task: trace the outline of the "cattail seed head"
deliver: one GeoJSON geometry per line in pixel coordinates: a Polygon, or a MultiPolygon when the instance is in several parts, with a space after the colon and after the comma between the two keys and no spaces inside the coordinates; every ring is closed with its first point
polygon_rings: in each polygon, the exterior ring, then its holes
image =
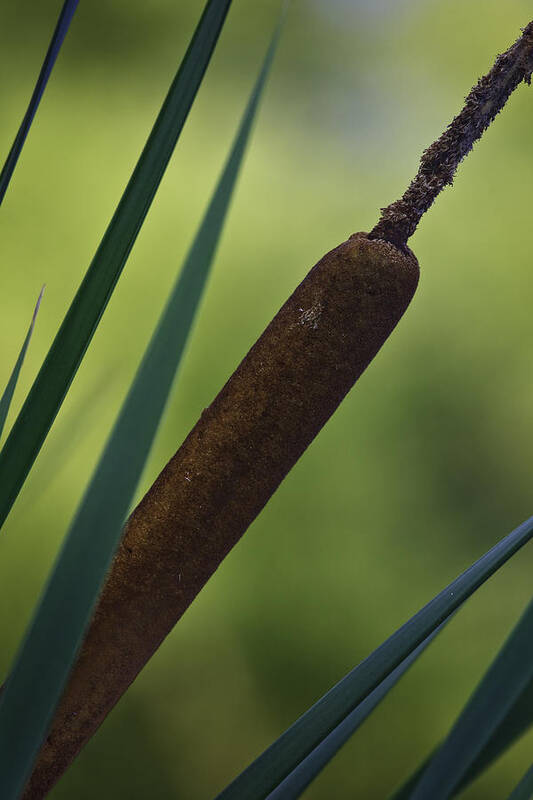
{"type": "Polygon", "coordinates": [[[109,712],[233,546],[237,542],[385,342],[409,304],[418,283],[418,263],[411,252],[359,232],[323,257],[314,267],[277,314],[212,403],[130,517],[83,646],[25,794],[25,800],[43,798],[109,712]]]}

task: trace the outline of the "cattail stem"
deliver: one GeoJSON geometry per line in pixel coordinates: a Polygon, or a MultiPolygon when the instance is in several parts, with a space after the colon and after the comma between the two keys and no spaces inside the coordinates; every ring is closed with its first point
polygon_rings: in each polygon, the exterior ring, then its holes
{"type": "Polygon", "coordinates": [[[418,283],[418,265],[414,256],[382,241],[369,241],[366,234],[356,234],[321,259],[286,302],[184,442],[128,520],[125,531],[80,654],[24,797],[30,799],[43,798],[105,717],[236,542],[240,538],[386,340],[408,306],[418,283]]]}
{"type": "Polygon", "coordinates": [[[415,231],[422,216],[429,208],[445,186],[451,184],[459,164],[503,107],[512,92],[523,81],[530,84],[533,67],[533,20],[525,28],[521,37],[504,53],[499,56],[489,73],[480,79],[467,97],[463,109],[453,120],[442,135],[423,153],[417,174],[402,197],[382,210],[381,219],[368,236],[372,239],[384,239],[402,248],[415,231]]]}

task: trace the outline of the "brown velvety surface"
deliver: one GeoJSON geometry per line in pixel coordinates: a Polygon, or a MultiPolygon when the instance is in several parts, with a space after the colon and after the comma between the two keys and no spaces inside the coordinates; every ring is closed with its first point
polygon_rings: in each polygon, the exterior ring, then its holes
{"type": "Polygon", "coordinates": [[[358,233],[323,257],[289,298],[183,443],[130,517],[87,636],[24,798],[42,798],[52,787],[244,532],[383,344],[407,308],[416,288],[419,274],[417,261],[409,251],[401,252],[391,244],[358,233]]]}

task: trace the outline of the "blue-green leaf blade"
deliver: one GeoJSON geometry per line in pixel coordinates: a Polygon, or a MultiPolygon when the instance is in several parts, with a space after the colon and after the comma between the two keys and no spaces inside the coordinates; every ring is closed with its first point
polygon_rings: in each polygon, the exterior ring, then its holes
{"type": "Polygon", "coordinates": [[[253,800],[266,796],[362,701],[428,636],[480,586],[533,537],[533,516],[499,542],[442,591],[368,657],[350,672],[302,716],[227,787],[218,796],[220,800],[253,800]]]}
{"type": "Polygon", "coordinates": [[[5,389],[0,400],[0,439],[2,434],[18,379],[31,338],[44,291],[44,285],[40,292],[32,317],[29,328],[12,372],[5,389]]]}
{"type": "Polygon", "coordinates": [[[458,791],[482,772],[519,738],[533,724],[533,680],[521,694],[502,722],[493,733],[489,741],[484,747],[480,754],[461,782],[458,791]]]}
{"type": "Polygon", "coordinates": [[[424,800],[428,798],[439,800],[450,797],[459,786],[461,781],[522,694],[530,685],[533,678],[533,605],[532,601],[466,705],[447,737],[434,756],[411,794],[412,800],[424,800]]]}
{"type": "Polygon", "coordinates": [[[0,797],[4,800],[15,800],[27,779],[60,698],[104,578],[121,535],[121,530],[165,406],[202,294],[223,226],[279,34],[278,28],[268,51],[222,174],[176,284],[172,291],[67,537],[22,646],[0,702],[0,797]]]}
{"type": "Polygon", "coordinates": [[[427,757],[425,759],[419,766],[399,788],[395,790],[390,800],[408,800],[411,796],[411,794],[418,782],[437,750],[435,750],[427,757]]]}
{"type": "Polygon", "coordinates": [[[0,174],[0,206],[3,200],[35,115],[65,37],[78,4],[78,0],[65,0],[33,92],[27,109],[0,174]]]}
{"type": "MultiPolygon", "coordinates": [[[[462,771],[462,777],[451,792],[451,796],[455,796],[485,770],[489,766],[518,738],[533,724],[533,670],[530,664],[522,658],[521,638],[528,635],[532,620],[532,611],[530,605],[475,691],[470,703],[476,698],[489,710],[489,737],[483,737],[482,747],[475,747],[477,755],[470,754],[468,768],[462,771]],[[492,684],[507,680],[509,667],[512,671],[515,663],[520,690],[515,693],[512,687],[503,711],[496,706],[492,709],[492,684]],[[488,709],[489,703],[492,710],[488,709]]],[[[439,753],[442,743],[432,752],[401,787],[393,794],[393,800],[406,800],[411,797],[422,776],[439,753]]]]}
{"type": "Polygon", "coordinates": [[[124,193],[88,270],[60,328],[0,455],[0,526],[4,522],[57,414],[117,282],[153,199],[203,77],[232,0],[208,0],[191,42],[124,193]]]}
{"type": "Polygon", "coordinates": [[[266,800],[295,800],[300,797],[313,780],[317,777],[338,752],[364,722],[441,630],[445,622],[426,639],[369,694],[269,795],[266,800]]]}
{"type": "Polygon", "coordinates": [[[509,800],[530,800],[533,796],[533,766],[531,766],[524,775],[517,786],[513,790],[508,799],[509,800]]]}

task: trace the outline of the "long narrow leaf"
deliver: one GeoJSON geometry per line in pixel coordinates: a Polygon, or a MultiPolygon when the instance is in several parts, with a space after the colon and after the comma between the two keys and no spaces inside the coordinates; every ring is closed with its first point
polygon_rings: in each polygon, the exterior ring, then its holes
{"type": "Polygon", "coordinates": [[[437,752],[436,748],[423,762],[409,778],[397,789],[391,797],[390,800],[409,800],[413,791],[422,775],[433,757],[437,752]]]}
{"type": "Polygon", "coordinates": [[[0,797],[5,800],[15,799],[26,781],[63,690],[108,567],[120,538],[121,529],[163,412],[205,284],[216,249],[279,33],[278,29],[268,51],[225,167],[179,277],[159,322],[71,528],[18,656],[0,703],[0,797]]]}
{"type": "Polygon", "coordinates": [[[0,174],[0,206],[3,200],[16,165],[46,86],[75,11],[79,0],[65,0],[47,52],[26,112],[0,174]]]}
{"type": "Polygon", "coordinates": [[[34,310],[29,328],[13,370],[0,400],[0,439],[2,434],[18,379],[28,347],[34,328],[44,290],[44,285],[41,290],[34,310]]]}
{"type": "MultiPolygon", "coordinates": [[[[484,707],[489,719],[482,721],[480,730],[475,732],[472,739],[466,744],[469,766],[465,769],[461,769],[462,776],[451,792],[450,796],[455,796],[497,759],[510,745],[530,727],[533,722],[533,662],[524,658],[524,654],[530,646],[528,641],[526,651],[522,647],[522,638],[528,636],[528,625],[531,629],[533,614],[531,603],[527,610],[473,695],[469,705],[476,700],[480,708],[484,707]],[[474,757],[470,750],[478,735],[485,730],[484,725],[488,725],[488,737],[484,735],[482,745],[474,748],[478,754],[474,757]],[[503,698],[500,683],[510,679],[512,683],[506,693],[507,699],[502,709],[501,702],[503,698]],[[520,688],[515,692],[512,687],[515,679],[514,670],[518,673],[516,679],[520,688]],[[493,696],[493,686],[496,686],[496,692],[493,696]]],[[[406,800],[412,797],[415,788],[431,763],[439,756],[443,744],[440,744],[424,761],[410,777],[394,794],[392,800],[406,800]]],[[[461,730],[465,733],[466,720],[462,721],[461,730]]]]}
{"type": "Polygon", "coordinates": [[[533,516],[504,538],[440,593],[388,639],[381,646],[349,673],[299,719],[225,789],[219,795],[220,800],[254,800],[268,795],[297,765],[428,636],[481,585],[515,553],[533,537],[533,516]]]}
{"type": "Polygon", "coordinates": [[[533,796],[533,766],[531,766],[525,774],[519,783],[512,792],[508,799],[509,800],[530,800],[533,796]]]}
{"type": "Polygon", "coordinates": [[[209,0],[184,58],[163,105],[144,149],[93,260],[73,301],[0,455],[0,525],[2,525],[40,449],[67,392],[120,275],[161,180],[208,64],[232,0],[209,0]]]}
{"type": "Polygon", "coordinates": [[[327,765],[384,698],[431,642],[440,631],[445,622],[425,640],[375,689],[321,742],[279,785],[276,789],[268,795],[267,800],[297,800],[309,785],[327,765]]]}
{"type": "Polygon", "coordinates": [[[498,727],[458,787],[458,792],[468,783],[476,777],[511,746],[533,723],[533,681],[522,693],[503,721],[498,727]]]}
{"type": "Polygon", "coordinates": [[[533,679],[533,600],[477,688],[442,745],[417,784],[411,795],[412,800],[421,800],[428,798],[439,800],[450,797],[493,734],[533,679]]]}

